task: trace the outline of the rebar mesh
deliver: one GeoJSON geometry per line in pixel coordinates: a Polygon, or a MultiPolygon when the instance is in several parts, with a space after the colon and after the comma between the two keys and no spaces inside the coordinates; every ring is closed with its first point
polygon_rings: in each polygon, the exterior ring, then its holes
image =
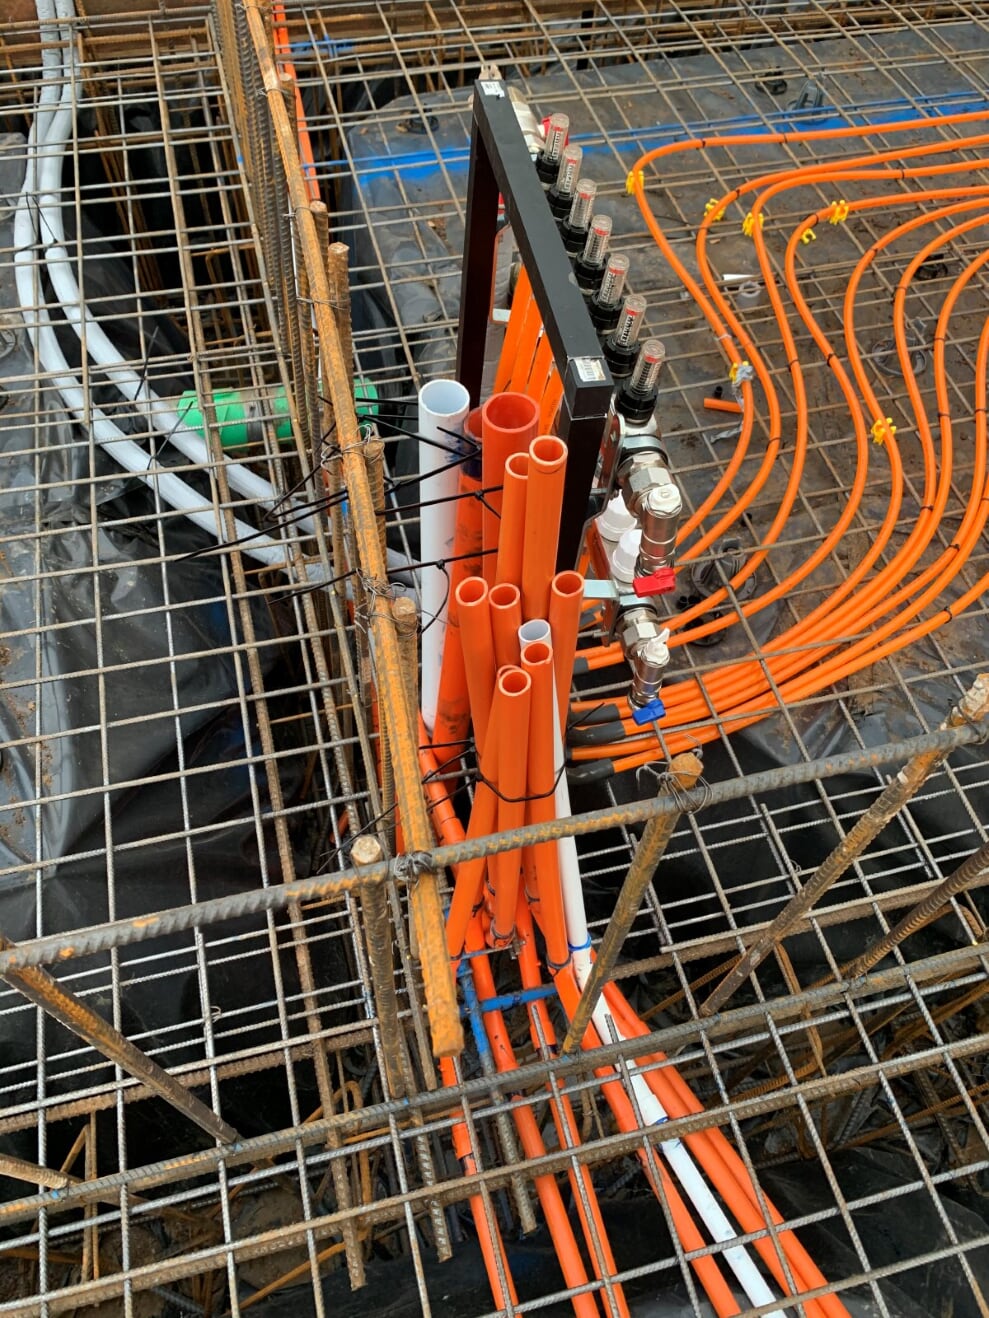
{"type": "MultiPolygon", "coordinates": [[[[509,1082],[485,1075],[470,1041],[452,1087],[437,1087],[418,967],[408,950],[406,886],[387,885],[408,1092],[391,1091],[357,891],[137,942],[124,927],[148,913],[345,869],[356,834],[388,835],[393,809],[380,782],[362,582],[330,554],[332,530],[304,526],[290,499],[321,501],[318,466],[332,421],[317,390],[300,262],[260,104],[236,114],[216,16],[193,12],[180,23],[124,18],[76,24],[72,130],[60,193],[75,276],[87,304],[143,380],[168,399],[238,390],[252,406],[246,457],[283,500],[270,510],[231,489],[221,473],[219,414],[202,408],[212,464],[184,459],[79,355],[84,392],[200,494],[217,532],[200,536],[140,477],[127,478],[64,413],[8,291],[14,240],[0,227],[6,522],[2,933],[18,943],[120,920],[112,951],[50,964],[58,979],[235,1127],[238,1143],[220,1146],[9,987],[2,992],[2,1112],[4,1195],[0,1313],[277,1313],[280,1300],[309,1312],[490,1312],[465,1207],[474,1194],[510,1239],[537,1175],[591,1165],[618,1258],[617,1277],[588,1284],[611,1314],[619,1281],[637,1313],[706,1312],[687,1251],[646,1189],[638,1154],[655,1170],[657,1131],[618,1135],[591,1070],[531,1046],[522,1006],[507,1014],[522,1066],[509,1082]],[[582,1145],[513,1161],[504,1117],[526,1097],[548,1133],[551,1097],[565,1089],[581,1118],[582,1145]],[[284,571],[233,545],[235,516],[284,548],[284,571]],[[452,1103],[464,1103],[477,1174],[464,1177],[451,1150],[452,1103]],[[245,186],[245,158],[271,170],[269,201],[245,186]],[[278,439],[282,406],[293,412],[295,443],[278,439]],[[459,1257],[478,1272],[473,1289],[454,1271],[459,1257]],[[347,1292],[363,1268],[372,1290],[347,1292]]],[[[823,780],[796,794],[790,784],[687,815],[670,844],[616,972],[663,1049],[714,1115],[673,1120],[663,1138],[719,1124],[855,1313],[984,1312],[986,1132],[985,912],[977,891],[955,900],[934,934],[848,984],[832,975],[985,840],[986,764],[978,746],[954,754],[717,1019],[697,1014],[719,970],[750,943],[879,793],[891,766],[823,780]]],[[[701,403],[725,378],[721,356],[624,195],[625,176],[642,150],[674,135],[745,123],[754,144],[682,157],[649,184],[650,204],[685,253],[709,197],[804,156],[759,142],[758,130],[829,115],[911,114],[985,104],[989,33],[978,5],[792,4],[500,8],[399,4],[356,13],[350,5],[286,6],[291,50],[333,238],[350,246],[356,372],[379,391],[381,430],[408,424],[416,385],[452,365],[467,175],[470,85],[493,63],[543,112],[569,113],[656,333],[668,348],[660,408],[666,445],[693,507],[723,468],[727,426],[701,403]]],[[[977,608],[907,652],[803,702],[768,701],[765,740],[721,736],[706,752],[711,782],[933,731],[982,666],[984,619],[977,608]]],[[[813,457],[795,514],[760,578],[765,583],[824,534],[848,474],[840,409],[822,370],[812,373],[813,457]]],[[[27,28],[4,38],[1,225],[18,202],[29,113],[43,79],[27,28]]],[[[842,297],[848,267],[886,230],[886,216],[868,216],[807,246],[807,297],[825,313],[842,297]]],[[[619,822],[579,840],[593,935],[602,934],[636,847],[635,829],[619,822]]],[[[867,498],[847,547],[770,619],[776,631],[805,614],[850,567],[882,516],[867,498]]],[[[418,516],[400,443],[388,456],[390,547],[415,562],[418,516]]],[[[888,356],[889,303],[903,261],[876,262],[861,304],[872,353],[888,356]]],[[[968,409],[983,286],[976,283],[951,346],[959,407],[968,409]]],[[[569,1290],[532,1246],[532,1276],[515,1312],[570,1312],[569,1290]]],[[[765,617],[715,651],[689,647],[678,665],[702,678],[771,634],[765,617]]],[[[575,809],[613,805],[656,790],[649,774],[575,787],[575,809]]],[[[747,310],[788,409],[794,405],[764,291],[747,310]]],[[[719,272],[752,275],[751,247],[733,223],[714,249],[719,272]]],[[[775,508],[790,459],[784,445],[778,472],[748,516],[753,545],[775,508]]],[[[910,306],[922,351],[946,273],[936,272],[910,306]]],[[[785,232],[833,197],[807,188],[772,211],[785,232]]],[[[578,678],[582,698],[613,700],[626,679],[578,678]]],[[[900,532],[922,502],[922,472],[912,464],[900,532]]],[[[35,315],[59,310],[37,255],[35,315]]],[[[613,1042],[600,1057],[635,1071],[640,1046],[613,1042]]],[[[968,586],[986,569],[981,545],[961,576],[968,586]]],[[[974,469],[963,447],[953,477],[960,490],[974,469]]]]}

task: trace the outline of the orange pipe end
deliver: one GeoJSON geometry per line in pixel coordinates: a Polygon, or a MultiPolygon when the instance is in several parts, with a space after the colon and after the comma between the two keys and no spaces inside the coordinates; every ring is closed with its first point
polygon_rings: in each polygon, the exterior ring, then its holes
{"type": "Polygon", "coordinates": [[[456,590],[459,627],[471,716],[477,746],[482,748],[485,743],[496,671],[492,633],[492,622],[487,583],[481,577],[467,577],[456,590]]]}
{"type": "Polygon", "coordinates": [[[740,415],[743,410],[740,404],[732,400],[728,400],[711,397],[705,397],[703,404],[706,409],[719,412],[740,415]]]}
{"type": "Polygon", "coordinates": [[[498,543],[498,531],[502,505],[502,488],[507,460],[513,453],[526,451],[538,432],[539,410],[535,401],[520,393],[501,393],[490,398],[481,408],[482,450],[482,479],[486,491],[483,519],[484,577],[491,585],[495,580],[495,553],[498,543]]]}
{"type": "Polygon", "coordinates": [[[454,560],[450,567],[450,595],[432,740],[434,745],[442,749],[441,760],[451,759],[466,745],[470,721],[470,703],[460,630],[457,589],[469,577],[479,575],[481,568],[482,527],[480,501],[474,496],[481,487],[480,479],[462,471],[459,480],[457,514],[454,543],[454,560]]]}
{"type": "Polygon", "coordinates": [[[529,447],[528,488],[525,516],[525,534],[522,573],[522,607],[524,620],[547,617],[551,582],[555,571],[567,459],[567,446],[559,438],[547,435],[534,438],[529,447]]]}
{"type": "Polygon", "coordinates": [[[493,642],[493,659],[496,669],[508,666],[517,666],[520,658],[518,630],[522,623],[521,596],[518,586],[508,583],[502,583],[491,588],[488,594],[493,642]]]}
{"type": "MultiPolygon", "coordinates": [[[[517,828],[524,823],[526,808],[526,778],[532,680],[522,668],[506,667],[499,672],[496,686],[498,762],[497,782],[498,786],[497,819],[499,831],[517,828]]],[[[494,881],[494,907],[490,936],[494,946],[508,945],[514,935],[520,876],[521,852],[517,849],[497,854],[492,858],[491,869],[494,881]]]]}
{"type": "Polygon", "coordinates": [[[565,728],[568,714],[574,662],[584,596],[584,579],[577,571],[569,570],[555,574],[551,583],[548,618],[552,635],[558,706],[561,727],[565,728]]]}
{"type": "Polygon", "coordinates": [[[510,456],[505,464],[501,519],[499,526],[498,549],[496,563],[496,584],[506,582],[521,587],[522,581],[525,525],[530,455],[523,453],[515,453],[510,456]]]}
{"type": "MultiPolygon", "coordinates": [[[[528,819],[534,823],[549,822],[555,818],[554,720],[556,716],[555,678],[552,649],[546,642],[529,642],[523,649],[521,659],[523,671],[529,675],[532,685],[527,760],[528,819]]],[[[536,875],[536,887],[540,903],[540,922],[546,943],[546,954],[551,970],[560,970],[570,958],[556,843],[547,843],[529,848],[536,875]]]]}

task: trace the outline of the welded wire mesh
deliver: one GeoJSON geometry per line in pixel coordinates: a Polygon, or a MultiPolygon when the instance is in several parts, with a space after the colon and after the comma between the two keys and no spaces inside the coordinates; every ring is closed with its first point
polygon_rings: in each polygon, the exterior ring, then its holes
{"type": "MultiPolygon", "coordinates": [[[[56,968],[60,979],[208,1102],[243,1136],[236,1148],[217,1148],[9,988],[3,991],[3,1171],[28,1182],[6,1190],[1,1312],[223,1313],[297,1311],[490,1312],[465,1201],[477,1192],[509,1240],[536,1175],[590,1163],[633,1312],[706,1311],[688,1256],[644,1182],[635,1154],[658,1160],[649,1138],[615,1133],[596,1078],[577,1061],[553,1067],[530,1046],[522,1008],[509,1017],[523,1069],[508,1087],[484,1076],[473,1044],[457,1066],[478,1174],[465,1180],[452,1153],[450,1095],[438,1102],[416,970],[396,917],[399,1001],[414,1063],[409,1097],[388,1096],[356,897],[136,944],[56,968]],[[515,1163],[503,1121],[525,1092],[548,1131],[547,1079],[570,1090],[585,1144],[515,1163]],[[53,1180],[58,1196],[33,1195],[30,1169],[64,1164],[83,1184],[53,1180]],[[363,1259],[372,1291],[347,1294],[355,1254],[363,1259]],[[445,1229],[455,1258],[435,1264],[445,1229]]],[[[46,369],[12,314],[8,332],[24,356],[5,378],[9,466],[22,499],[4,551],[28,620],[8,629],[6,788],[5,934],[20,941],[343,867],[348,837],[382,823],[374,732],[359,679],[367,645],[343,594],[297,589],[332,574],[325,539],[215,483],[196,486],[226,540],[230,510],[285,544],[286,573],[189,537],[185,518],[100,457],[85,430],[61,417],[46,369]]],[[[989,1161],[984,1123],[984,906],[963,897],[928,945],[909,944],[857,985],[816,984],[984,841],[985,759],[977,750],[952,758],[758,974],[723,1021],[701,1025],[695,1012],[716,970],[770,919],[877,794],[884,773],[827,779],[800,796],[786,788],[689,816],[677,831],[627,945],[618,976],[668,1052],[856,1313],[981,1312],[988,1230],[978,1205],[989,1161]]],[[[569,112],[669,359],[660,403],[664,437],[689,502],[700,500],[723,466],[727,426],[701,403],[726,375],[711,335],[660,261],[624,186],[636,156],[671,133],[851,113],[917,113],[937,104],[983,106],[989,35],[976,6],[771,4],[545,9],[287,7],[293,56],[333,236],[351,246],[356,371],[379,390],[381,429],[410,424],[409,396],[453,363],[472,78],[494,62],[542,111],[569,112]]],[[[277,198],[259,215],[242,184],[247,124],[233,122],[213,25],[196,15],[169,37],[143,24],[80,25],[74,125],[62,186],[77,281],[97,320],[128,340],[127,361],[165,397],[240,389],[254,400],[247,456],[284,496],[311,472],[313,434],[283,447],[275,428],[292,364],[258,227],[292,235],[277,198]]],[[[720,738],[706,753],[710,780],[933,730],[982,665],[984,625],[978,609],[904,655],[793,707],[772,702],[766,742],[720,738]]],[[[682,159],[647,184],[652,207],[685,253],[709,197],[802,156],[755,143],[682,159]]],[[[841,412],[821,370],[813,378],[814,461],[763,584],[824,533],[847,476],[841,412]]],[[[807,245],[808,295],[818,308],[834,307],[853,261],[885,230],[872,215],[807,245]]],[[[580,840],[593,934],[602,933],[636,841],[621,825],[580,840]]],[[[39,67],[21,58],[5,80],[5,208],[15,206],[39,67]]],[[[874,265],[861,307],[871,351],[888,357],[889,304],[900,264],[874,265]]],[[[520,1311],[568,1312],[568,1289],[535,1243],[529,1257],[520,1311]]],[[[783,601],[773,628],[802,616],[862,552],[850,543],[808,587],[783,601]]],[[[969,405],[980,284],[953,340],[960,406],[969,405]]],[[[649,774],[575,789],[575,809],[654,792],[649,774]]],[[[765,346],[787,407],[787,375],[763,289],[745,315],[765,346]]],[[[416,561],[418,509],[390,496],[391,547],[416,561]]],[[[754,273],[737,218],[715,249],[720,273],[754,273]]],[[[923,346],[948,271],[934,273],[910,309],[923,346]]],[[[81,354],[82,383],[125,423],[134,415],[81,354]]],[[[785,230],[831,198],[809,188],[772,212],[785,230]]],[[[778,471],[747,523],[756,544],[790,462],[785,444],[778,471]]],[[[677,661],[702,677],[739,652],[735,640],[677,661]]],[[[205,471],[135,425],[136,438],[193,481],[205,471]]],[[[625,689],[619,675],[581,677],[581,694],[604,702],[625,689]]],[[[882,515],[867,500],[853,536],[867,542],[882,515]]],[[[901,522],[907,528],[922,496],[914,467],[901,522]]],[[[618,1312],[611,1282],[591,1282],[605,1312],[618,1312]]],[[[38,258],[37,303],[57,311],[38,258]]],[[[408,476],[401,444],[390,448],[390,474],[408,476]]],[[[959,488],[972,472],[966,449],[955,456],[959,488]]],[[[609,1056],[634,1070],[633,1049],[616,1044],[609,1056]]],[[[967,584],[985,570],[981,548],[965,570],[967,584]]],[[[203,425],[216,457],[221,434],[208,414],[203,425]]],[[[893,405],[904,399],[901,378],[885,380],[893,405]]],[[[744,649],[769,636],[755,624],[744,649]]]]}

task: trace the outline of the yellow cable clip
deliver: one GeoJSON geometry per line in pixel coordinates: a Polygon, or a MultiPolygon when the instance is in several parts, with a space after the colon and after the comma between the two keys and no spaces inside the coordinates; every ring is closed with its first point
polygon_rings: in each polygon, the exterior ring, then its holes
{"type": "Polygon", "coordinates": [[[881,418],[874,423],[871,429],[872,440],[877,444],[883,444],[888,439],[894,439],[897,429],[893,423],[892,418],[886,416],[885,420],[881,418]]]}
{"type": "Polygon", "coordinates": [[[732,385],[742,382],[750,381],[753,377],[753,373],[752,368],[748,360],[744,360],[732,364],[729,371],[729,380],[732,385]]]}
{"type": "Polygon", "coordinates": [[[630,195],[634,194],[637,187],[640,188],[644,187],[644,170],[636,170],[629,173],[626,179],[626,193],[630,195]]]}
{"type": "Polygon", "coordinates": [[[801,235],[800,240],[802,244],[807,245],[811,242],[816,240],[816,234],[813,228],[807,228],[801,235]]]}
{"type": "Polygon", "coordinates": [[[725,214],[725,208],[717,210],[718,203],[716,199],[712,197],[706,204],[704,210],[704,215],[710,215],[713,211],[713,221],[721,220],[725,214]]]}
{"type": "MultiPolygon", "coordinates": [[[[751,210],[746,215],[742,225],[742,231],[745,236],[751,236],[754,231],[756,218],[751,210]]],[[[763,228],[765,221],[764,213],[760,212],[758,216],[759,229],[763,228]]]]}
{"type": "Polygon", "coordinates": [[[835,226],[845,221],[848,217],[850,210],[849,203],[842,199],[837,201],[833,205],[833,210],[828,222],[835,226]]]}

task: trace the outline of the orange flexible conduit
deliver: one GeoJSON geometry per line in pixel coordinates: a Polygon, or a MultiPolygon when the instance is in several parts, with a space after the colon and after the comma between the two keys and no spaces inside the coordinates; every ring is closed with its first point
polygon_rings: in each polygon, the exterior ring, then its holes
{"type": "MultiPolygon", "coordinates": [[[[941,311],[933,347],[941,463],[913,371],[906,339],[905,304],[911,280],[924,261],[942,245],[989,222],[985,210],[927,242],[911,260],[899,280],[894,307],[894,331],[924,464],[923,508],[903,545],[870,580],[865,580],[890,543],[900,515],[904,477],[895,431],[866,375],[854,333],[855,301],[861,279],[878,254],[916,229],[986,205],[989,187],[953,186],[906,194],[879,195],[852,202],[835,201],[793,229],[786,247],[785,283],[798,313],[841,388],[854,426],[857,466],[848,501],[827,538],[782,582],[739,608],[749,618],[805,581],[835,548],[857,512],[867,484],[870,437],[882,442],[889,465],[889,506],[875,541],[851,574],[812,613],[775,640],[764,656],[731,664],[706,677],[703,688],[689,680],[665,687],[664,745],[669,754],[720,735],[710,724],[677,733],[692,723],[704,724],[715,710],[726,732],[737,730],[773,712],[772,686],[784,701],[800,700],[922,637],[978,598],[987,583],[986,577],[948,608],[921,622],[913,621],[954,579],[974,549],[985,522],[985,382],[981,339],[976,385],[973,483],[958,533],[938,559],[909,578],[935,535],[951,488],[951,411],[943,359],[949,319],[960,295],[987,258],[972,260],[955,281],[941,311]],[[798,284],[797,258],[808,230],[826,220],[839,223],[856,211],[937,201],[965,198],[921,212],[877,241],[855,266],[844,300],[845,344],[850,374],[807,305],[798,284]]],[[[675,150],[741,143],[737,138],[675,144],[642,158],[629,181],[655,239],[703,310],[734,365],[745,351],[767,398],[769,442],[758,473],[732,508],[682,556],[688,560],[700,553],[744,512],[767,482],[781,442],[778,399],[768,369],[724,299],[706,259],[706,234],[733,201],[761,187],[747,222],[783,340],[795,399],[796,431],[790,475],[774,521],[732,586],[750,577],[781,534],[796,499],[808,444],[809,418],[800,360],[765,244],[760,218],[773,195],[809,183],[896,180],[972,171],[989,163],[983,159],[880,170],[883,163],[987,145],[989,135],[977,136],[767,175],[731,192],[709,209],[697,236],[698,263],[710,300],[682,266],[645,203],[640,169],[651,160],[675,150]]],[[[574,749],[573,759],[611,759],[617,771],[655,760],[658,739],[625,719],[626,741],[574,749]]],[[[754,422],[753,388],[744,382],[742,426],[736,452],[713,491],[681,531],[681,540],[689,537],[727,489],[745,458],[754,422]]],[[[671,620],[671,647],[688,643],[738,621],[735,612],[688,630],[685,625],[726,599],[721,591],[671,620]]],[[[902,124],[755,139],[793,143],[987,119],[980,114],[902,124]]],[[[581,651],[591,669],[619,662],[615,646],[581,651]]],[[[577,717],[592,702],[576,702],[577,717]]]]}

